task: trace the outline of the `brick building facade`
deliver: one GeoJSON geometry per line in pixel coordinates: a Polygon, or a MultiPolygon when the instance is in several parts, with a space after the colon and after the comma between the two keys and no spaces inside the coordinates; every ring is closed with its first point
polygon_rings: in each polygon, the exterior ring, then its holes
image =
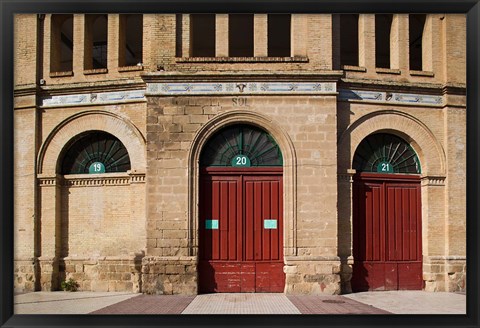
{"type": "Polygon", "coordinates": [[[192,294],[215,291],[251,292],[270,291],[311,294],[320,293],[336,294],[362,290],[423,289],[430,291],[466,291],[465,149],[466,145],[466,16],[449,14],[340,15],[320,14],[296,15],[175,15],[161,14],[131,15],[40,15],[22,14],[15,17],[15,150],[14,191],[15,289],[25,291],[58,289],[61,281],[71,277],[79,282],[81,290],[142,292],[152,294],[192,294]]]}

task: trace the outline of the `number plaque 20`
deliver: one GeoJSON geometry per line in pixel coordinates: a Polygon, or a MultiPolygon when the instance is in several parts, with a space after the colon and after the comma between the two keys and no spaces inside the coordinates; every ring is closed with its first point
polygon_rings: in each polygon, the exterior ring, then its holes
{"type": "Polygon", "coordinates": [[[238,155],[233,158],[231,163],[233,167],[250,167],[251,165],[250,160],[247,156],[243,155],[238,155]]]}

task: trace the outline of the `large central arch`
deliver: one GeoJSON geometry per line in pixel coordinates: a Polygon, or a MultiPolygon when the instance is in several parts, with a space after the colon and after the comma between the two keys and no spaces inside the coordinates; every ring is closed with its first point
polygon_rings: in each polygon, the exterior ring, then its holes
{"type": "Polygon", "coordinates": [[[224,127],[234,124],[248,124],[259,127],[271,135],[276,141],[280,148],[283,155],[283,173],[284,192],[283,201],[284,207],[283,211],[284,223],[284,256],[291,256],[296,255],[296,157],[294,148],[291,140],[285,131],[278,126],[273,120],[263,115],[254,112],[246,111],[235,111],[221,114],[215,117],[205,124],[197,133],[193,141],[188,157],[188,211],[188,236],[190,256],[198,256],[198,239],[199,191],[200,155],[204,146],[211,136],[224,127]]]}

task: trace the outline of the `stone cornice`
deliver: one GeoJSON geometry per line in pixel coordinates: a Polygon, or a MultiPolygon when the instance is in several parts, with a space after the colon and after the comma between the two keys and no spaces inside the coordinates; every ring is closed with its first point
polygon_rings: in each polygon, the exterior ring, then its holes
{"type": "Polygon", "coordinates": [[[145,89],[145,83],[140,78],[133,78],[131,79],[123,79],[106,81],[88,82],[74,82],[66,84],[54,84],[42,86],[39,91],[43,97],[62,95],[70,95],[88,93],[96,93],[115,92],[137,90],[145,89]]]}
{"type": "Polygon", "coordinates": [[[456,95],[466,96],[466,85],[464,84],[448,84],[444,85],[442,90],[443,94],[456,95]]]}
{"type": "Polygon", "coordinates": [[[444,85],[439,83],[421,83],[403,82],[389,81],[369,79],[362,79],[342,78],[339,82],[339,88],[346,89],[355,89],[369,91],[378,91],[403,92],[420,93],[432,95],[442,95],[442,92],[444,85]]]}
{"type": "Polygon", "coordinates": [[[27,96],[36,95],[39,91],[40,90],[38,86],[35,84],[29,84],[27,85],[19,85],[14,87],[14,96],[16,97],[27,96]]]}
{"type": "Polygon", "coordinates": [[[309,58],[304,56],[284,57],[276,57],[258,56],[256,57],[178,57],[174,59],[178,63],[216,63],[289,63],[293,62],[298,63],[309,63],[309,58]]]}
{"type": "Polygon", "coordinates": [[[294,82],[306,82],[319,81],[323,82],[338,81],[344,73],[341,71],[317,71],[313,72],[309,71],[286,71],[280,72],[274,70],[270,71],[240,71],[234,72],[230,71],[226,72],[218,71],[184,72],[171,71],[173,72],[162,72],[148,73],[141,75],[145,82],[149,83],[162,82],[205,82],[209,83],[216,82],[234,82],[238,83],[246,81],[251,82],[279,82],[283,81],[294,82]]]}

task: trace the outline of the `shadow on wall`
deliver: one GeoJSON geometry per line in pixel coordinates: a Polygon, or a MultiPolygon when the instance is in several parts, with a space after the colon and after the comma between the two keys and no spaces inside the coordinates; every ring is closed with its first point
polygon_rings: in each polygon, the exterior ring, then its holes
{"type": "MultiPolygon", "coordinates": [[[[347,172],[339,171],[337,187],[337,204],[338,216],[337,247],[338,253],[341,263],[341,293],[343,294],[352,292],[350,280],[352,276],[352,269],[348,262],[352,255],[352,223],[351,219],[352,215],[352,207],[351,207],[353,187],[347,172]]],[[[340,102],[337,106],[337,148],[338,142],[342,134],[348,127],[352,119],[352,114],[349,102],[340,102]]],[[[343,170],[346,168],[351,168],[350,157],[351,159],[350,148],[351,150],[349,138],[346,142],[348,146],[343,149],[337,149],[337,167],[343,170]]]]}

